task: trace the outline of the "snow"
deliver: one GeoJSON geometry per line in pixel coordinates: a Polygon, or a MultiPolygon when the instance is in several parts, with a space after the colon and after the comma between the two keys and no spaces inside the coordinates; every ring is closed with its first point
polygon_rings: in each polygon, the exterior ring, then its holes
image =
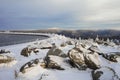
{"type": "MultiPolygon", "coordinates": [[[[42,68],[39,64],[33,67],[27,69],[26,73],[23,73],[19,72],[20,67],[31,60],[38,58],[42,58],[43,59],[46,55],[49,49],[37,49],[40,51],[36,54],[33,53],[33,51],[29,57],[25,57],[20,55],[22,49],[28,46],[40,48],[44,46],[47,47],[47,46],[51,46],[51,44],[55,43],[63,52],[67,54],[69,50],[76,46],[74,45],[68,45],[64,47],[60,47],[61,44],[66,42],[67,41],[71,40],[72,39],[59,35],[52,34],[50,35],[49,33],[50,38],[43,40],[39,40],[27,43],[18,44],[12,45],[1,47],[0,48],[1,49],[6,49],[12,52],[10,54],[6,54],[4,55],[9,55],[15,57],[15,61],[11,62],[7,64],[0,64],[0,80],[92,80],[91,73],[91,69],[83,70],[78,70],[77,68],[73,68],[68,64],[65,63],[65,60],[67,60],[67,58],[63,58],[55,56],[51,56],[54,61],[55,61],[60,65],[66,69],[64,70],[60,70],[50,69],[42,68]],[[17,74],[17,77],[14,75],[17,74]],[[42,45],[39,44],[41,43],[42,45]]],[[[109,46],[99,45],[95,43],[92,42],[94,41],[81,40],[80,42],[87,45],[85,50],[84,48],[82,49],[85,53],[87,51],[84,51],[92,45],[96,45],[103,53],[117,52],[120,52],[120,46],[115,46],[113,47],[109,46]]],[[[103,66],[107,66],[113,68],[119,77],[120,77],[120,60],[118,57],[118,63],[111,62],[107,60],[101,56],[100,57],[101,65],[103,66]]],[[[105,78],[111,73],[105,73],[105,76],[102,77],[101,80],[110,80],[108,79],[102,79],[105,78]]],[[[99,63],[90,55],[89,55],[95,63],[99,63]]]]}

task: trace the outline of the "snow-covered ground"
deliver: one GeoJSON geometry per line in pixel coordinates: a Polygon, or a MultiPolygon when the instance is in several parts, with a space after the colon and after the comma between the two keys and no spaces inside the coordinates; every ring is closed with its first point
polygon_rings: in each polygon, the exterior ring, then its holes
{"type": "MultiPolygon", "coordinates": [[[[63,63],[64,61],[64,59],[60,57],[55,57],[55,59],[53,55],[54,62],[55,61],[61,65],[66,69],[64,70],[60,70],[44,68],[39,65],[41,64],[37,64],[36,66],[26,69],[28,70],[24,73],[20,72],[20,68],[26,63],[37,58],[41,58],[41,60],[45,58],[46,55],[49,50],[50,49],[39,49],[44,46],[46,46],[45,47],[51,44],[51,46],[54,42],[58,48],[59,47],[66,55],[68,52],[68,51],[75,47],[75,44],[69,45],[64,46],[66,47],[62,47],[60,46],[61,44],[71,40],[74,41],[76,41],[69,38],[63,37],[65,36],[55,35],[53,34],[50,38],[43,40],[37,41],[26,43],[19,44],[13,45],[8,46],[0,47],[0,49],[5,49],[10,51],[11,52],[4,55],[9,55],[15,58],[15,60],[9,63],[5,64],[0,64],[0,80],[93,80],[92,77],[92,73],[91,75],[92,69],[87,68],[87,70],[79,70],[76,68],[71,67],[71,65],[67,63],[63,63]],[[21,55],[21,52],[23,48],[28,47],[37,47],[39,51],[36,55],[33,51],[29,57],[25,57],[21,55]],[[45,44],[40,44],[43,43],[45,44]]],[[[106,67],[106,66],[114,69],[117,75],[120,77],[120,60],[118,57],[118,61],[117,63],[113,62],[111,62],[107,60],[100,55],[101,66],[106,67]]],[[[118,45],[112,46],[98,45],[97,43],[97,45],[101,52],[105,53],[116,52],[120,52],[120,46],[118,45]]],[[[93,42],[89,40],[86,47],[92,46],[91,45],[91,43],[95,44],[93,42]]],[[[104,76],[99,80],[108,80],[109,78],[104,78],[104,76]]],[[[76,40],[80,42],[80,43],[84,43],[84,39],[83,41],[76,40]]],[[[109,77],[109,73],[106,73],[105,75],[107,74],[108,76],[109,77]]],[[[116,80],[118,79],[113,79],[116,80]]],[[[66,59],[68,59],[67,57],[66,59]]],[[[104,70],[103,68],[102,70],[104,70]]]]}

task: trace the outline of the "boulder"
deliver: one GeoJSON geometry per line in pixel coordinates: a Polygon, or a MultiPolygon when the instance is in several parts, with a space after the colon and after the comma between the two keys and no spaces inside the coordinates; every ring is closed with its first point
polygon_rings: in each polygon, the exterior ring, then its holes
{"type": "MultiPolygon", "coordinates": [[[[58,56],[48,55],[50,56],[48,56],[45,58],[46,68],[48,68],[60,70],[64,70],[64,68],[62,68],[60,63],[55,59],[57,58],[58,60],[58,56]]],[[[59,60],[60,60],[60,59],[59,58],[59,60]]]]}
{"type": "Polygon", "coordinates": [[[117,53],[112,53],[102,54],[103,57],[108,60],[114,62],[118,62],[117,59],[118,58],[120,58],[120,52],[115,52],[117,53]]]}
{"type": "Polygon", "coordinates": [[[62,44],[59,46],[64,47],[68,44],[64,43],[60,43],[62,44]]]}
{"type": "Polygon", "coordinates": [[[85,61],[86,64],[88,68],[95,69],[101,68],[100,67],[100,62],[99,55],[98,54],[94,52],[89,52],[91,53],[86,53],[84,57],[85,61]]]}
{"type": "Polygon", "coordinates": [[[47,53],[46,57],[50,56],[48,55],[53,55],[61,57],[65,57],[64,58],[68,56],[60,49],[54,45],[47,53]]]}
{"type": "Polygon", "coordinates": [[[39,47],[42,49],[51,49],[52,48],[52,44],[49,43],[45,41],[39,43],[39,47]]]}
{"type": "Polygon", "coordinates": [[[23,49],[22,48],[21,55],[22,55],[26,57],[28,57],[32,51],[31,49],[30,51],[28,47],[27,47],[23,49]]]}
{"type": "Polygon", "coordinates": [[[36,65],[43,62],[44,61],[41,62],[40,60],[42,59],[37,59],[39,58],[32,60],[26,63],[20,68],[20,72],[25,73],[27,70],[28,69],[35,66],[36,65]]]}
{"type": "Polygon", "coordinates": [[[36,48],[31,48],[27,47],[23,49],[22,48],[21,55],[22,55],[26,57],[30,56],[31,52],[34,52],[36,54],[40,51],[36,48]]]}
{"type": "Polygon", "coordinates": [[[120,80],[118,76],[118,74],[117,76],[115,72],[112,68],[108,67],[105,67],[92,71],[92,76],[93,80],[120,80]]]}
{"type": "Polygon", "coordinates": [[[87,68],[87,67],[92,69],[96,69],[100,68],[100,62],[99,55],[97,53],[93,52],[90,51],[86,49],[80,45],[76,45],[75,48],[71,49],[68,53],[68,55],[70,59],[71,62],[74,63],[75,66],[79,69],[83,70],[87,68]]]}
{"type": "Polygon", "coordinates": [[[84,54],[82,52],[81,53],[79,49],[75,48],[71,49],[68,53],[68,57],[69,57],[71,62],[79,69],[81,70],[85,70],[86,68],[86,66],[84,58],[84,54]]]}
{"type": "Polygon", "coordinates": [[[96,52],[100,54],[102,53],[97,46],[92,45],[90,48],[87,49],[93,52],[96,52]]]}

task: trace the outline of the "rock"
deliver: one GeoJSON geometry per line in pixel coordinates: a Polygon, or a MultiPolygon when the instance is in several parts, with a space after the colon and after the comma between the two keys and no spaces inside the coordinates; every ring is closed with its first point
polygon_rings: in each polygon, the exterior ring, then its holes
{"type": "Polygon", "coordinates": [[[102,52],[97,48],[99,47],[93,45],[89,48],[87,49],[91,51],[93,52],[96,52],[100,54],[102,52]]]}
{"type": "Polygon", "coordinates": [[[84,57],[85,61],[85,62],[87,66],[88,67],[92,69],[96,69],[100,68],[100,62],[99,55],[97,53],[91,52],[90,53],[86,53],[84,57]]]}
{"type": "Polygon", "coordinates": [[[59,46],[64,47],[68,45],[65,43],[63,43],[59,46]]]}
{"type": "Polygon", "coordinates": [[[20,68],[20,72],[25,73],[27,69],[28,69],[35,66],[36,65],[43,62],[39,61],[42,59],[35,59],[33,60],[32,60],[26,63],[20,68]]]}
{"type": "Polygon", "coordinates": [[[46,68],[56,69],[60,70],[64,70],[65,69],[61,67],[59,63],[58,64],[56,60],[53,59],[56,59],[54,58],[58,56],[55,56],[50,55],[45,58],[46,68]]]}
{"type": "Polygon", "coordinates": [[[66,42],[68,45],[74,45],[76,43],[74,41],[70,40],[66,42]]]}
{"type": "Polygon", "coordinates": [[[62,50],[55,46],[53,46],[48,52],[46,56],[47,58],[49,55],[53,55],[61,57],[67,57],[67,56],[62,50]]]}
{"type": "Polygon", "coordinates": [[[93,80],[120,80],[119,77],[118,77],[113,69],[109,67],[104,67],[99,69],[98,69],[94,71],[92,71],[92,76],[93,80]]]}
{"type": "Polygon", "coordinates": [[[41,49],[51,49],[52,48],[52,44],[49,43],[45,41],[44,41],[40,43],[39,46],[41,49]]]}
{"type": "Polygon", "coordinates": [[[40,51],[36,48],[31,48],[27,47],[25,48],[21,51],[21,55],[22,55],[26,57],[30,56],[31,52],[34,52],[36,54],[40,51]]]}
{"type": "Polygon", "coordinates": [[[75,48],[71,49],[68,53],[68,55],[72,63],[74,63],[77,68],[81,70],[83,70],[87,68],[87,67],[92,69],[96,69],[100,68],[100,64],[99,55],[97,53],[93,52],[90,51],[86,49],[80,45],[76,45],[75,48]]]}
{"type": "Polygon", "coordinates": [[[14,59],[14,58],[6,55],[0,55],[0,63],[8,63],[16,59],[14,59]]]}
{"type": "Polygon", "coordinates": [[[68,53],[68,56],[70,59],[73,64],[74,62],[74,64],[77,68],[81,70],[85,70],[86,68],[86,66],[84,58],[84,54],[82,52],[81,53],[79,49],[75,48],[71,49],[68,53]]]}
{"type": "Polygon", "coordinates": [[[1,49],[0,52],[0,54],[9,53],[11,52],[4,49],[1,49]]]}
{"type": "Polygon", "coordinates": [[[103,57],[108,60],[114,62],[118,62],[117,59],[118,57],[119,59],[120,55],[119,52],[115,52],[117,53],[112,53],[102,54],[103,57]]]}
{"type": "Polygon", "coordinates": [[[28,47],[24,48],[21,52],[21,56],[22,55],[26,57],[28,57],[32,51],[31,49],[30,51],[28,47]]]}

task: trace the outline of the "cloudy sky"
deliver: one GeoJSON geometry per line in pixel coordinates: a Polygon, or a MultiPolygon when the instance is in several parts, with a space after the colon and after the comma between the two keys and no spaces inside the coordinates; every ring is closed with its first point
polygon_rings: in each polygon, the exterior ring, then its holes
{"type": "Polygon", "coordinates": [[[69,29],[119,29],[120,31],[120,0],[0,0],[0,30],[4,30],[21,29],[45,29],[52,28],[69,29]]]}

